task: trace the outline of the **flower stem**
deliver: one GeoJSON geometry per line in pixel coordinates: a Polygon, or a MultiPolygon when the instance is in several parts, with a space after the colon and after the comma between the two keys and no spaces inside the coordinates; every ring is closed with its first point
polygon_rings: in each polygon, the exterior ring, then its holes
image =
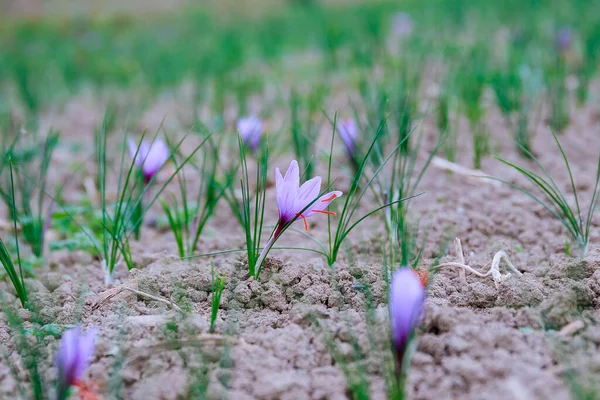
{"type": "Polygon", "coordinates": [[[104,273],[104,281],[105,285],[110,285],[115,282],[114,281],[114,272],[110,270],[110,269],[106,260],[102,258],[101,265],[102,269],[104,273]]]}
{"type": "Polygon", "coordinates": [[[254,278],[258,279],[262,264],[264,261],[267,255],[277,239],[279,235],[278,235],[276,231],[275,234],[271,236],[271,237],[264,247],[257,260],[254,267],[255,273],[254,278]]]}
{"type": "Polygon", "coordinates": [[[585,258],[587,256],[589,241],[582,238],[581,237],[578,241],[579,252],[578,256],[581,258],[585,258]]]}

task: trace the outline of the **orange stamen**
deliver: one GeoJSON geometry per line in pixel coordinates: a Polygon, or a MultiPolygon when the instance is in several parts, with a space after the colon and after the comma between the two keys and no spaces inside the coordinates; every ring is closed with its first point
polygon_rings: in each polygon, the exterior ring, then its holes
{"type": "Polygon", "coordinates": [[[322,199],[321,202],[327,202],[331,201],[336,198],[337,198],[337,196],[335,193],[333,194],[329,197],[325,199],[322,199]]]}
{"type": "Polygon", "coordinates": [[[429,271],[427,270],[418,270],[414,273],[418,276],[423,287],[424,288],[428,287],[427,286],[428,281],[429,277],[429,271]]]}
{"type": "Polygon", "coordinates": [[[336,213],[332,211],[318,210],[311,210],[311,212],[315,212],[324,214],[331,215],[335,216],[336,214],[336,213]]]}
{"type": "Polygon", "coordinates": [[[305,229],[308,233],[309,229],[308,224],[306,218],[303,214],[296,214],[297,216],[302,218],[305,226],[305,229]]]}
{"type": "Polygon", "coordinates": [[[98,397],[96,393],[87,385],[85,383],[81,381],[77,381],[73,386],[77,387],[78,389],[78,395],[80,399],[81,400],[98,400],[98,397]]]}

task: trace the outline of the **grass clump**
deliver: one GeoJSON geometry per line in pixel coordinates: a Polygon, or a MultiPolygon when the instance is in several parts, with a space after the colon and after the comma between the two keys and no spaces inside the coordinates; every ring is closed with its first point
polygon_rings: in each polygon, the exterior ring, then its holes
{"type": "Polygon", "coordinates": [[[223,291],[225,288],[226,278],[215,273],[213,264],[211,261],[211,284],[212,288],[211,297],[211,309],[210,330],[209,328],[210,333],[214,333],[215,325],[216,321],[223,291]]]}
{"type": "Polygon", "coordinates": [[[593,217],[600,198],[600,156],[596,169],[596,177],[591,198],[587,209],[582,209],[580,200],[569,162],[562,146],[556,134],[551,130],[552,136],[556,143],[565,164],[568,174],[575,205],[571,205],[550,174],[534,156],[529,153],[543,173],[539,174],[528,169],[517,165],[500,157],[495,158],[516,170],[534,184],[542,195],[537,195],[533,191],[513,183],[498,179],[500,181],[523,192],[545,208],[566,228],[572,240],[577,244],[580,257],[585,257],[587,254],[593,217]]]}
{"type": "Polygon", "coordinates": [[[468,119],[472,137],[473,149],[473,166],[476,170],[481,168],[481,162],[485,155],[489,153],[489,133],[485,124],[485,109],[482,103],[482,97],[485,86],[488,82],[489,77],[488,68],[487,51],[481,47],[476,47],[471,50],[464,62],[464,67],[455,79],[460,84],[459,93],[464,111],[468,119]]]}
{"type": "Polygon", "coordinates": [[[44,250],[45,234],[51,223],[54,204],[54,200],[47,204],[50,166],[53,153],[59,142],[59,133],[51,129],[45,138],[29,137],[19,134],[3,149],[5,153],[0,165],[0,172],[6,171],[4,184],[0,188],[0,195],[9,210],[10,218],[16,220],[20,226],[23,239],[30,246],[33,253],[36,257],[41,257],[44,250]]]}
{"type": "MultiPolygon", "coordinates": [[[[108,179],[109,173],[106,119],[96,134],[96,157],[98,169],[97,176],[101,206],[101,219],[102,231],[101,248],[97,249],[102,258],[102,267],[105,273],[105,282],[112,282],[115,266],[122,259],[130,271],[134,266],[129,243],[132,234],[138,236],[143,217],[167,186],[178,174],[181,170],[196,154],[203,145],[206,139],[197,146],[178,164],[173,172],[162,183],[157,183],[158,179],[157,175],[163,169],[164,163],[157,167],[150,176],[144,169],[144,163],[151,157],[150,153],[157,137],[149,146],[150,150],[143,151],[145,132],[138,146],[133,145],[130,150],[132,159],[128,165],[125,161],[126,146],[124,137],[123,144],[123,150],[119,157],[120,163],[115,201],[111,203],[108,190],[110,183],[108,179]]],[[[186,137],[169,150],[171,154],[179,151],[186,137]]],[[[91,241],[96,243],[92,237],[91,241]]]]}
{"type": "Polygon", "coordinates": [[[10,280],[23,307],[28,307],[28,294],[23,275],[23,268],[22,268],[20,255],[18,249],[18,241],[17,244],[17,262],[19,269],[18,273],[12,258],[12,257],[1,238],[0,241],[0,261],[10,280]]]}
{"type": "MultiPolygon", "coordinates": [[[[207,151],[203,152],[200,163],[193,162],[189,163],[194,173],[193,175],[200,177],[197,191],[193,197],[188,194],[189,186],[186,177],[186,171],[182,169],[177,176],[181,205],[174,195],[170,201],[160,201],[176,241],[179,255],[183,258],[192,256],[197,250],[200,239],[209,220],[213,216],[219,202],[229,191],[234,182],[231,174],[227,174],[222,181],[218,175],[220,171],[218,160],[218,156],[222,142],[215,143],[206,137],[207,151]]],[[[174,154],[171,159],[177,167],[188,157],[180,154],[174,154]]]]}

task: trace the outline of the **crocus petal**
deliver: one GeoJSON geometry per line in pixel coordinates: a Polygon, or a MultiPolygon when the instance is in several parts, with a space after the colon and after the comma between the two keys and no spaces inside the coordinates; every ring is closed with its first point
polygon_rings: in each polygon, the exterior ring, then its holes
{"type": "Polygon", "coordinates": [[[150,181],[162,166],[170,157],[170,151],[167,145],[161,139],[157,139],[149,145],[144,139],[137,147],[133,140],[129,138],[128,144],[130,155],[133,160],[136,167],[141,169],[145,178],[146,182],[150,181]]]}
{"type": "Polygon", "coordinates": [[[237,122],[237,127],[240,134],[244,143],[254,150],[258,147],[263,130],[263,124],[261,120],[254,116],[242,118],[237,122]]]}
{"type": "Polygon", "coordinates": [[[404,12],[398,12],[393,16],[392,29],[393,34],[397,37],[403,37],[407,36],[411,34],[414,28],[414,23],[410,15],[404,12]]]}
{"type": "Polygon", "coordinates": [[[349,143],[357,141],[358,136],[357,127],[353,120],[349,119],[343,121],[339,128],[338,128],[340,135],[345,143],[349,143]]]}
{"type": "Polygon", "coordinates": [[[62,334],[58,352],[55,359],[55,365],[59,370],[60,380],[62,385],[67,386],[73,382],[74,378],[74,372],[77,355],[77,345],[80,332],[78,327],[76,327],[66,331],[62,334]]]}
{"type": "Polygon", "coordinates": [[[136,165],[138,160],[136,157],[137,150],[137,146],[133,140],[134,139],[129,138],[128,141],[128,145],[130,156],[131,159],[135,159],[136,165]]]}
{"type": "Polygon", "coordinates": [[[149,148],[146,141],[142,141],[139,145],[139,151],[138,146],[133,139],[129,138],[128,141],[128,146],[131,158],[134,162],[136,167],[141,168],[144,162],[144,160],[147,156],[149,148]]]}
{"type": "Polygon", "coordinates": [[[277,201],[279,213],[279,221],[281,224],[285,224],[294,219],[298,211],[296,206],[298,194],[298,186],[291,182],[284,181],[283,183],[276,188],[277,201]]]}
{"type": "Polygon", "coordinates": [[[425,298],[425,291],[420,279],[414,271],[408,267],[404,267],[393,273],[390,289],[389,302],[390,320],[393,343],[400,358],[404,354],[408,340],[410,336],[419,323],[423,310],[423,306],[425,298]]]}
{"type": "Polygon", "coordinates": [[[356,125],[353,120],[347,119],[342,122],[338,127],[338,131],[343,142],[347,155],[351,157],[353,156],[356,150],[356,143],[358,139],[358,129],[356,125]]]}
{"type": "Polygon", "coordinates": [[[276,168],[276,189],[282,185],[284,181],[284,179],[281,173],[279,168],[277,166],[276,168]]]}
{"type": "Polygon", "coordinates": [[[84,335],[80,336],[78,346],[78,361],[75,368],[74,372],[75,380],[80,380],[89,366],[95,350],[95,346],[97,334],[97,329],[89,329],[84,335]]]}
{"type": "Polygon", "coordinates": [[[150,178],[155,175],[158,171],[168,159],[170,155],[170,151],[167,145],[160,139],[156,139],[149,148],[148,153],[145,158],[143,162],[143,171],[145,176],[150,178]]]}
{"type": "Polygon", "coordinates": [[[298,195],[300,201],[306,201],[304,206],[308,205],[311,201],[315,199],[319,194],[322,180],[321,177],[315,177],[305,182],[300,188],[298,195]]]}
{"type": "Polygon", "coordinates": [[[556,36],[556,46],[559,51],[563,52],[569,49],[573,40],[573,30],[569,27],[562,27],[557,30],[556,36]]]}
{"type": "Polygon", "coordinates": [[[292,160],[284,178],[284,181],[293,183],[296,187],[299,187],[299,168],[298,164],[296,160],[292,160]]]}
{"type": "Polygon", "coordinates": [[[58,369],[59,373],[60,390],[64,392],[77,381],[80,380],[88,367],[95,349],[95,340],[97,333],[97,329],[90,329],[87,333],[83,335],[78,327],[65,331],[62,335],[58,352],[55,359],[55,364],[58,369]]]}

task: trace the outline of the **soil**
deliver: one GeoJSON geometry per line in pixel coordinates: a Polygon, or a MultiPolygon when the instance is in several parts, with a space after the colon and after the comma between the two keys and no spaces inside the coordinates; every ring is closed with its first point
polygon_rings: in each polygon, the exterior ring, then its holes
{"type": "MultiPolygon", "coordinates": [[[[120,264],[114,285],[106,287],[100,261],[83,252],[54,251],[47,254],[47,262],[35,272],[41,278],[28,280],[43,321],[100,328],[95,356],[85,380],[104,398],[144,399],[206,398],[211,399],[343,399],[351,397],[343,368],[367,370],[372,399],[385,399],[384,361],[389,359],[386,287],[380,250],[383,227],[379,217],[372,217],[349,237],[349,246],[332,269],[316,253],[273,250],[258,281],[248,276],[243,253],[179,261],[172,233],[155,223],[144,227],[142,241],[131,243],[137,268],[129,272],[120,264]],[[209,333],[211,289],[211,265],[227,279],[214,334],[209,333]],[[126,286],[178,303],[185,313],[178,312],[168,305],[127,291],[113,295],[126,286]]],[[[594,217],[590,250],[584,260],[565,255],[566,234],[560,223],[532,199],[508,187],[430,167],[419,187],[427,193],[411,201],[411,212],[428,234],[420,269],[438,262],[458,260],[451,240],[461,238],[467,263],[482,272],[496,251],[506,251],[523,276],[514,275],[496,286],[493,280],[468,274],[464,283],[456,270],[444,269],[432,275],[427,292],[427,305],[408,379],[409,399],[572,399],[571,383],[600,375],[600,235],[598,215],[594,217]]],[[[102,114],[100,106],[86,98],[73,100],[65,109],[48,112],[41,125],[60,128],[66,143],[57,151],[55,181],[60,181],[77,162],[86,162],[87,152],[74,153],[68,144],[88,142],[102,114]]],[[[570,160],[582,199],[589,199],[597,164],[599,123],[596,108],[573,109],[571,126],[559,137],[570,160]]],[[[242,232],[223,202],[201,240],[200,252],[244,247],[242,232]]],[[[568,190],[568,178],[555,144],[542,123],[535,130],[534,150],[562,189],[568,190]]],[[[518,157],[504,119],[491,107],[487,121],[495,153],[535,169],[534,163],[518,157]]],[[[140,126],[156,127],[166,114],[169,129],[179,123],[170,111],[179,109],[183,100],[166,99],[141,117],[140,126]]],[[[490,157],[484,160],[482,171],[499,178],[524,184],[521,176],[490,157]]],[[[0,398],[19,398],[15,379],[4,360],[0,364],[0,398]]],[[[461,123],[457,152],[460,164],[471,167],[471,142],[466,123],[461,123]]],[[[348,191],[348,173],[340,147],[335,163],[336,189],[348,191]]],[[[426,138],[422,156],[437,136],[433,117],[426,117],[419,126],[426,138]]],[[[309,233],[319,241],[326,241],[326,218],[312,218],[309,233]]],[[[9,350],[15,347],[4,319],[0,324],[0,344],[9,350]]],[[[83,197],[83,183],[72,183],[65,197],[73,202],[83,197]]],[[[268,192],[268,223],[275,223],[276,212],[273,186],[268,192]]],[[[283,242],[310,247],[311,241],[290,231],[283,242]]],[[[271,165],[286,169],[291,156],[280,150],[271,165]]],[[[10,286],[1,282],[8,301],[18,306],[10,286]]],[[[339,96],[330,99],[331,108],[344,109],[339,96]]],[[[49,355],[57,348],[57,339],[47,337],[49,355]]],[[[281,121],[273,117],[267,127],[275,132],[281,121]]],[[[372,200],[365,200],[360,213],[376,206],[372,200]]],[[[33,317],[22,309],[20,314],[30,326],[33,317]]],[[[326,142],[330,128],[323,124],[321,139],[326,142]]],[[[160,219],[160,207],[147,220],[160,219]]],[[[222,157],[236,157],[235,148],[222,157]]],[[[319,163],[318,172],[325,173],[325,163],[319,163]]],[[[233,126],[234,112],[227,124],[233,126]]]]}

